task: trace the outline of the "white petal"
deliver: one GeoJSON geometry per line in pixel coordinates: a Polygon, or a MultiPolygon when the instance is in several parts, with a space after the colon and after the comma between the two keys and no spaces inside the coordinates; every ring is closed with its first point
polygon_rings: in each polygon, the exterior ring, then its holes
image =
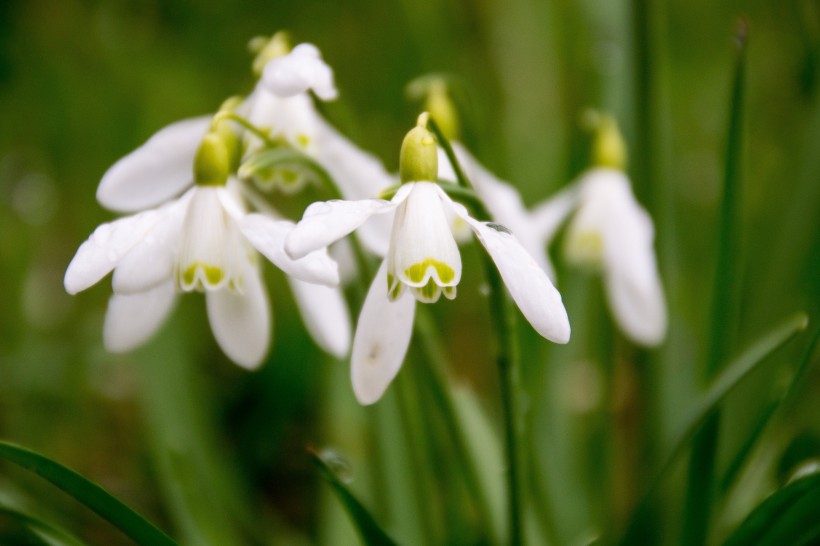
{"type": "Polygon", "coordinates": [[[100,225],[80,247],[68,267],[64,279],[64,285],[67,293],[74,294],[93,285],[110,272],[120,261],[165,215],[158,210],[149,210],[138,214],[100,225]]]}
{"type": "Polygon", "coordinates": [[[173,276],[183,221],[188,199],[187,194],[174,203],[159,210],[162,216],[152,228],[146,232],[134,246],[124,255],[115,268],[112,280],[113,291],[120,294],[140,293],[156,286],[173,276]]]}
{"type": "Polygon", "coordinates": [[[168,281],[144,292],[126,295],[114,294],[109,300],[103,331],[104,345],[108,351],[116,353],[129,351],[143,344],[155,333],[162,324],[173,307],[176,300],[176,288],[173,281],[168,281]]]}
{"type": "Polygon", "coordinates": [[[407,184],[400,188],[393,200],[370,199],[355,201],[333,200],[313,203],[305,211],[302,219],[288,235],[285,244],[286,253],[295,258],[299,258],[315,250],[325,247],[352,232],[374,214],[383,214],[392,210],[404,199],[412,188],[407,184]]]}
{"type": "Polygon", "coordinates": [[[406,292],[395,301],[389,301],[387,294],[387,269],[385,260],[381,266],[374,279],[364,303],[358,321],[354,338],[351,359],[351,377],[354,393],[361,404],[368,405],[378,401],[399,370],[405,357],[411,337],[415,306],[415,299],[406,292]]]}
{"type": "Polygon", "coordinates": [[[180,286],[186,291],[197,289],[217,290],[237,282],[243,275],[248,250],[233,217],[222,203],[231,197],[225,188],[196,186],[192,191],[184,218],[180,240],[178,268],[180,286]]]}
{"type": "Polygon", "coordinates": [[[292,222],[281,220],[277,221],[259,213],[252,213],[244,216],[239,223],[240,230],[253,246],[274,264],[289,275],[308,282],[317,283],[329,286],[335,286],[339,284],[338,264],[328,255],[326,248],[313,251],[299,259],[293,259],[284,251],[284,244],[287,236],[295,226],[292,222]]]}
{"type": "Polygon", "coordinates": [[[667,325],[667,316],[665,300],[657,271],[649,282],[645,281],[637,283],[635,278],[614,271],[606,274],[604,278],[607,297],[613,314],[620,328],[631,339],[640,345],[651,347],[659,345],[665,337],[667,325]]]}
{"type": "Polygon", "coordinates": [[[260,274],[249,263],[243,277],[243,288],[242,293],[225,288],[206,292],[207,311],[212,331],[218,343],[226,355],[237,364],[248,369],[255,369],[261,364],[269,348],[271,328],[271,318],[268,298],[260,274]]]}
{"type": "Polygon", "coordinates": [[[327,171],[337,184],[345,199],[350,200],[364,199],[377,197],[381,191],[390,186],[399,182],[398,177],[388,172],[378,158],[362,150],[346,138],[320,117],[317,121],[317,141],[315,157],[327,171]]]}
{"type": "Polygon", "coordinates": [[[517,190],[510,184],[501,180],[483,167],[463,146],[456,142],[453,146],[457,157],[465,170],[476,192],[485,204],[489,213],[494,220],[510,229],[516,236],[519,241],[538,264],[551,278],[555,278],[554,270],[546,252],[546,240],[541,231],[541,227],[536,224],[537,220],[532,217],[526,208],[517,190]]]}
{"type": "Polygon", "coordinates": [[[307,329],[320,348],[339,359],[345,357],[350,349],[351,327],[349,313],[341,289],[301,281],[295,278],[289,277],[289,281],[303,320],[307,329]]]}
{"type": "Polygon", "coordinates": [[[121,212],[133,212],[156,206],[179,194],[193,182],[193,161],[198,147],[211,122],[211,116],[203,116],[174,123],[160,130],[141,146],[115,163],[104,175],[97,191],[97,199],[104,207],[121,212]]]}
{"type": "Polygon", "coordinates": [[[275,58],[268,62],[263,71],[262,80],[266,87],[273,93],[281,97],[290,97],[313,89],[317,96],[324,100],[332,100],[336,98],[337,93],[333,80],[333,71],[322,59],[318,48],[311,44],[298,44],[289,54],[275,58]]]}
{"type": "Polygon", "coordinates": [[[602,220],[604,280],[608,298],[614,315],[620,327],[633,340],[643,345],[652,346],[659,344],[665,336],[667,318],[665,302],[653,247],[654,229],[650,217],[635,199],[628,180],[621,172],[600,170],[594,186],[589,187],[595,192],[594,199],[607,207],[602,220]]]}
{"type": "Polygon", "coordinates": [[[397,210],[391,237],[388,270],[405,284],[415,287],[426,286],[432,277],[438,286],[456,286],[460,280],[462,267],[460,255],[446,216],[441,195],[444,195],[435,183],[428,182],[416,182],[406,200],[397,210]]]}
{"type": "Polygon", "coordinates": [[[572,184],[555,195],[534,207],[530,213],[530,228],[542,246],[547,246],[563,222],[578,203],[579,197],[578,184],[572,184]]]}
{"type": "Polygon", "coordinates": [[[505,227],[498,224],[477,221],[465,215],[465,219],[473,228],[477,236],[493,260],[510,294],[523,314],[538,333],[544,337],[556,343],[568,343],[570,336],[570,325],[560,294],[552,284],[546,274],[513,235],[505,227]]]}
{"type": "MultiPolygon", "coordinates": [[[[275,95],[260,84],[242,105],[241,110],[249,121],[258,127],[265,129],[271,137],[284,137],[292,146],[312,154],[316,151],[318,125],[321,120],[310,97],[305,94],[300,94],[289,97],[282,97],[275,95]]],[[[258,137],[253,135],[248,135],[247,141],[246,157],[258,148],[262,144],[258,137]]]]}

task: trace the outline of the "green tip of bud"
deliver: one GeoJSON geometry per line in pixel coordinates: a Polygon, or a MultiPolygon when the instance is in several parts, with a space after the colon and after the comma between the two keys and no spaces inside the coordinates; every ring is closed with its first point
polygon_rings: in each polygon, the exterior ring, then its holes
{"type": "Polygon", "coordinates": [[[430,82],[425,101],[425,108],[436,122],[444,135],[449,140],[458,140],[460,135],[460,124],[457,110],[448,92],[446,82],[442,79],[438,78],[430,82]]]}
{"type": "Polygon", "coordinates": [[[594,119],[593,125],[594,137],[592,155],[592,160],[594,165],[602,167],[607,167],[623,171],[626,169],[627,159],[627,151],[626,144],[619,129],[618,124],[614,117],[610,115],[597,113],[589,119],[594,119]]]}
{"type": "Polygon", "coordinates": [[[249,44],[249,48],[251,52],[256,54],[252,66],[253,71],[256,76],[261,76],[265,66],[272,59],[283,56],[289,53],[291,49],[289,32],[284,31],[278,31],[271,38],[257,37],[252,39],[249,44]]]}
{"type": "Polygon", "coordinates": [[[402,183],[418,181],[436,181],[438,174],[438,155],[435,135],[426,127],[430,116],[428,112],[424,112],[418,117],[417,126],[409,131],[402,144],[400,156],[400,171],[402,183]]]}
{"type": "Polygon", "coordinates": [[[196,153],[194,163],[194,180],[197,185],[204,186],[225,186],[230,172],[230,165],[231,161],[228,144],[219,131],[210,131],[203,139],[196,153]]]}

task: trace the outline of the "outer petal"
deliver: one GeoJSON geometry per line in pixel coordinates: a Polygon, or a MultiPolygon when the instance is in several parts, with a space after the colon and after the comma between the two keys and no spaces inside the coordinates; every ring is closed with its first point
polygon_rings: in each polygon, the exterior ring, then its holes
{"type": "Polygon", "coordinates": [[[269,348],[271,325],[270,309],[267,294],[258,271],[248,264],[244,277],[243,293],[239,293],[228,289],[206,291],[207,312],[214,336],[225,354],[238,365],[248,369],[255,369],[261,364],[269,348]]]}
{"type": "Polygon", "coordinates": [[[295,278],[289,277],[289,281],[303,320],[308,331],[319,346],[325,351],[338,358],[346,356],[350,348],[351,328],[348,309],[340,288],[334,288],[301,281],[295,278]]]}
{"type": "Polygon", "coordinates": [[[275,58],[268,62],[263,71],[262,80],[265,86],[273,93],[281,97],[290,97],[313,89],[317,96],[324,100],[334,100],[337,96],[337,91],[334,85],[332,69],[322,60],[321,55],[317,47],[311,44],[304,43],[296,46],[289,54],[275,58]]]}
{"type": "Polygon", "coordinates": [[[139,214],[100,225],[80,247],[68,267],[64,279],[64,285],[67,293],[74,294],[91,286],[108,274],[135,245],[165,217],[164,213],[157,210],[150,210],[139,214]]]}
{"type": "Polygon", "coordinates": [[[97,191],[97,199],[104,207],[121,212],[133,212],[156,206],[179,194],[192,183],[193,176],[192,167],[196,151],[211,122],[211,116],[203,116],[174,123],[160,130],[141,146],[115,163],[104,175],[97,191]]]}
{"type": "Polygon", "coordinates": [[[468,216],[462,206],[455,204],[457,211],[472,227],[480,241],[488,251],[513,299],[523,314],[538,333],[544,337],[556,343],[568,343],[570,336],[570,325],[560,294],[552,284],[546,274],[507,228],[498,224],[478,221],[468,216]]]}
{"type": "Polygon", "coordinates": [[[530,222],[533,233],[539,240],[542,246],[548,245],[563,222],[578,203],[579,195],[577,184],[572,184],[552,197],[535,206],[530,213],[530,222]]]}
{"type": "Polygon", "coordinates": [[[154,335],[172,309],[176,300],[176,288],[173,281],[168,281],[144,292],[126,295],[114,294],[109,300],[103,331],[104,345],[108,351],[116,353],[129,351],[141,345],[154,335]]]}
{"type": "Polygon", "coordinates": [[[667,315],[665,301],[659,277],[656,272],[648,282],[636,283],[634,278],[613,271],[605,274],[604,280],[609,304],[619,325],[626,335],[638,344],[651,347],[659,345],[665,337],[667,325],[667,315]]]}
{"type": "Polygon", "coordinates": [[[299,259],[293,259],[285,251],[284,246],[286,237],[295,226],[293,222],[282,220],[274,220],[260,213],[250,213],[239,220],[239,227],[243,234],[256,249],[287,274],[304,281],[331,286],[339,285],[339,276],[338,265],[328,254],[326,248],[313,251],[299,259]]]}
{"type": "Polygon", "coordinates": [[[334,200],[314,203],[306,209],[302,219],[286,238],[285,249],[290,256],[298,258],[320,248],[325,247],[350,233],[375,214],[382,214],[393,210],[406,198],[412,188],[412,184],[406,184],[401,187],[392,201],[386,201],[379,199],[370,199],[355,201],[334,200]]]}
{"type": "Polygon", "coordinates": [[[666,306],[653,248],[654,230],[650,217],[634,198],[628,181],[623,174],[615,171],[599,173],[609,176],[601,182],[601,192],[596,195],[596,199],[605,200],[608,207],[602,222],[604,273],[604,279],[611,308],[619,325],[630,338],[643,345],[652,346],[659,344],[665,336],[667,320],[666,306]]]}
{"type": "MultiPolygon", "coordinates": [[[[510,184],[501,180],[486,169],[459,143],[454,143],[454,151],[464,167],[476,191],[486,206],[493,219],[509,228],[542,269],[553,279],[555,278],[554,270],[546,252],[546,240],[525,206],[518,191],[510,184]]],[[[564,214],[570,213],[568,208],[564,214]]]]}
{"type": "MultiPolygon", "coordinates": [[[[381,191],[399,181],[398,177],[388,172],[378,158],[360,149],[317,115],[316,122],[316,144],[314,148],[315,158],[327,171],[338,186],[345,199],[350,200],[366,199],[378,196],[381,191]]],[[[389,245],[389,236],[393,219],[392,214],[384,214],[372,218],[361,227],[358,232],[362,242],[370,251],[380,256],[386,256],[389,245]]]]}
{"type": "Polygon", "coordinates": [[[398,372],[405,357],[411,336],[415,307],[415,299],[406,292],[395,301],[389,301],[387,294],[387,262],[383,262],[372,283],[360,314],[354,338],[351,359],[351,378],[354,392],[358,401],[364,405],[372,404],[379,400],[386,389],[398,372]]]}
{"type": "Polygon", "coordinates": [[[154,287],[173,276],[183,221],[188,200],[188,194],[159,212],[163,215],[152,229],[146,232],[142,238],[126,253],[115,268],[112,280],[112,286],[115,293],[122,294],[141,293],[154,287]]]}

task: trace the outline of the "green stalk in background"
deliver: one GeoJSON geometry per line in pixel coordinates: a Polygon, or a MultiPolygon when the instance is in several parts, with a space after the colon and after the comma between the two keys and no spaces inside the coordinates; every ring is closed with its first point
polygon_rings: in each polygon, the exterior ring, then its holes
{"type": "Polygon", "coordinates": [[[505,451],[507,462],[507,503],[509,526],[509,544],[517,546],[523,544],[523,533],[524,497],[521,490],[523,465],[520,460],[521,434],[521,423],[518,398],[518,392],[521,387],[519,379],[520,372],[515,344],[515,316],[509,298],[504,290],[498,273],[489,256],[484,254],[487,281],[490,289],[489,299],[491,319],[493,323],[497,341],[497,355],[496,359],[500,376],[500,385],[505,439],[505,451]]]}
{"type": "MultiPolygon", "coordinates": [[[[739,283],[740,212],[742,123],[747,36],[748,28],[745,21],[741,20],[737,29],[735,71],[731,94],[723,194],[718,228],[717,257],[713,291],[708,344],[703,374],[706,384],[718,373],[730,349],[737,318],[737,292],[735,288],[739,283]]],[[[706,422],[694,439],[689,466],[681,545],[703,545],[708,537],[715,487],[715,458],[717,449],[720,419],[719,413],[715,413],[706,422]]]]}

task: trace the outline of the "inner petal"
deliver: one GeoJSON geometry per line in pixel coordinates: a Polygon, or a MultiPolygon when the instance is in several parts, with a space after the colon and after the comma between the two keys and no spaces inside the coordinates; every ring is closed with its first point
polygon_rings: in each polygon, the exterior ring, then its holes
{"type": "Polygon", "coordinates": [[[389,271],[403,283],[413,287],[429,290],[428,285],[432,280],[436,286],[456,286],[460,280],[462,266],[459,252],[435,185],[429,182],[417,182],[405,202],[399,207],[394,222],[391,239],[389,271]]]}
{"type": "Polygon", "coordinates": [[[216,188],[197,188],[190,201],[183,226],[178,266],[178,279],[180,287],[183,291],[220,289],[226,286],[234,290],[241,291],[242,283],[242,258],[244,254],[242,238],[235,223],[228,215],[221,205],[216,188]]]}

